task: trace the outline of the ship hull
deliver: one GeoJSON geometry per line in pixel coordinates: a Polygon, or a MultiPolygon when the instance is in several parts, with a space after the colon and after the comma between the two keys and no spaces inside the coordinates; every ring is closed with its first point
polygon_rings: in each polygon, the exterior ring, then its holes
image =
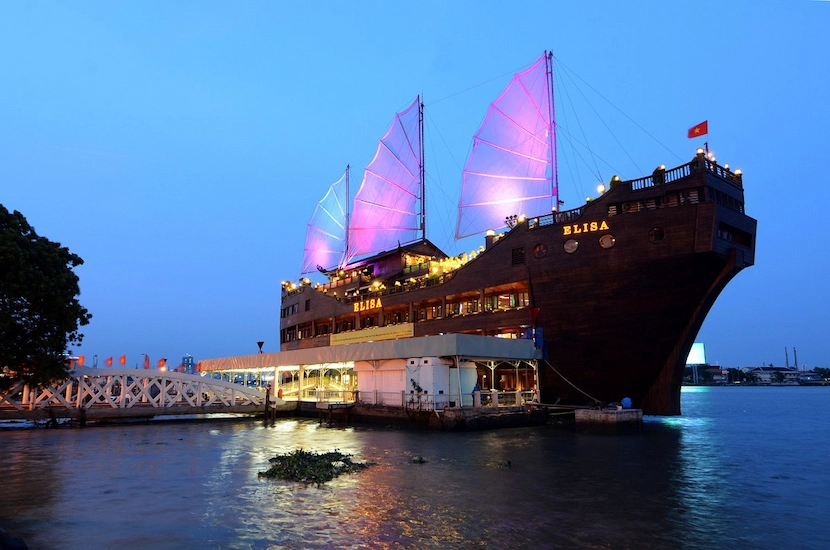
{"type": "Polygon", "coordinates": [[[283,303],[300,311],[283,319],[282,350],[328,345],[330,336],[309,332],[307,338],[286,338],[286,330],[328,322],[336,333],[339,319],[354,317],[354,328],[360,328],[368,317],[373,325],[387,325],[390,312],[402,312],[397,318],[413,322],[415,337],[454,332],[488,335],[535,336],[544,351],[538,366],[538,388],[543,403],[591,404],[617,402],[627,397],[647,415],[680,415],[680,391],[687,354],[716,298],[735,275],[754,262],[756,221],[743,213],[743,190],[740,178],[699,156],[691,163],[651,178],[618,183],[607,194],[575,211],[532,218],[518,224],[500,238],[488,238],[486,250],[458,270],[415,288],[391,287],[382,292],[356,292],[354,298],[336,297],[307,288],[284,294],[283,303]],[[488,297],[510,292],[524,297],[516,307],[484,307],[488,297]],[[452,304],[473,301],[481,305],[475,313],[455,316],[452,304]],[[377,310],[359,311],[372,295],[382,299],[377,310]]]}

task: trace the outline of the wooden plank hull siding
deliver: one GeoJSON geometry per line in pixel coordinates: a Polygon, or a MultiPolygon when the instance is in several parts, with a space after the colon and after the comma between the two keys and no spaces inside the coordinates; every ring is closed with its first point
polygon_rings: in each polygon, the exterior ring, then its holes
{"type": "MultiPolygon", "coordinates": [[[[487,237],[487,250],[457,269],[434,280],[395,285],[411,279],[400,271],[383,279],[384,289],[374,293],[368,283],[356,281],[350,290],[355,296],[333,295],[308,286],[283,291],[283,311],[293,312],[281,317],[282,351],[329,345],[328,334],[314,335],[322,329],[331,333],[341,327],[382,326],[393,320],[414,323],[414,336],[454,333],[524,335],[532,326],[531,308],[538,308],[536,326],[542,330],[546,359],[539,364],[539,389],[542,402],[580,404],[618,401],[627,396],[648,415],[680,415],[680,387],[687,354],[708,312],[727,283],[744,268],[754,264],[756,221],[744,214],[742,178],[700,155],[688,164],[638,180],[615,182],[606,194],[573,211],[527,219],[500,237],[487,237]],[[476,302],[478,312],[453,316],[453,303],[476,302]],[[510,306],[487,310],[502,304],[491,296],[511,294],[520,298],[510,306]]],[[[407,248],[398,251],[402,264],[407,248]]],[[[360,265],[371,266],[371,257],[360,265]]]]}

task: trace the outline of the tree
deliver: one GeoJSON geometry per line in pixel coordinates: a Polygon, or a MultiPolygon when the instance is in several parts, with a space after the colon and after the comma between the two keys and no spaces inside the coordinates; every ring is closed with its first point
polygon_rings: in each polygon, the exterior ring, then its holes
{"type": "Polygon", "coordinates": [[[0,386],[8,387],[13,382],[21,379],[31,384],[43,384],[68,376],[66,354],[70,345],[82,343],[83,336],[78,327],[88,324],[91,316],[76,298],[80,293],[77,276],[72,269],[83,264],[83,260],[67,248],[38,235],[19,211],[10,212],[0,203],[0,370],[0,386]]]}

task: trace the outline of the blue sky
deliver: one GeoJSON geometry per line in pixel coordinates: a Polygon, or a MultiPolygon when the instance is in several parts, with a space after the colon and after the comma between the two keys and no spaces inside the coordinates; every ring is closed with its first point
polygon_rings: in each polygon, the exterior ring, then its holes
{"type": "MultiPolygon", "coordinates": [[[[515,73],[550,48],[562,67],[556,107],[578,102],[579,93],[600,93],[591,103],[604,122],[584,122],[602,179],[642,177],[659,164],[674,166],[690,159],[703,140],[687,140],[686,130],[704,119],[709,121],[708,143],[720,161],[743,169],[747,213],[759,220],[756,265],[738,275],[715,304],[700,333],[709,361],[726,367],[784,363],[784,347],[797,348],[800,365],[830,367],[825,325],[830,295],[825,279],[830,255],[824,239],[830,193],[827,181],[830,65],[830,2],[792,0],[729,2],[422,2],[404,5],[387,2],[2,2],[0,15],[0,204],[23,213],[38,232],[82,256],[80,300],[94,316],[76,353],[100,359],[126,354],[129,366],[165,356],[174,367],[185,354],[206,358],[255,353],[261,339],[267,352],[279,350],[279,281],[298,278],[306,226],[316,203],[350,163],[356,183],[395,114],[422,93],[426,104],[429,239],[452,254],[478,245],[452,242],[460,176],[474,134],[490,105],[515,73]],[[583,87],[581,92],[564,88],[569,82],[583,87]]],[[[592,172],[559,166],[565,208],[577,206],[597,185],[592,172]]]]}

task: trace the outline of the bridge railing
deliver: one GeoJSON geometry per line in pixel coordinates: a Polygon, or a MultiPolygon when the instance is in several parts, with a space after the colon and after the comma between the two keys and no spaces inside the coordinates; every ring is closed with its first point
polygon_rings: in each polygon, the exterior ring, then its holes
{"type": "Polygon", "coordinates": [[[79,367],[74,370],[71,377],[48,386],[32,387],[20,382],[0,395],[0,407],[11,408],[21,411],[52,408],[85,409],[100,406],[123,409],[137,407],[165,408],[180,405],[195,407],[215,406],[219,407],[264,406],[266,392],[217,379],[173,372],[126,369],[92,369],[79,367]]]}

